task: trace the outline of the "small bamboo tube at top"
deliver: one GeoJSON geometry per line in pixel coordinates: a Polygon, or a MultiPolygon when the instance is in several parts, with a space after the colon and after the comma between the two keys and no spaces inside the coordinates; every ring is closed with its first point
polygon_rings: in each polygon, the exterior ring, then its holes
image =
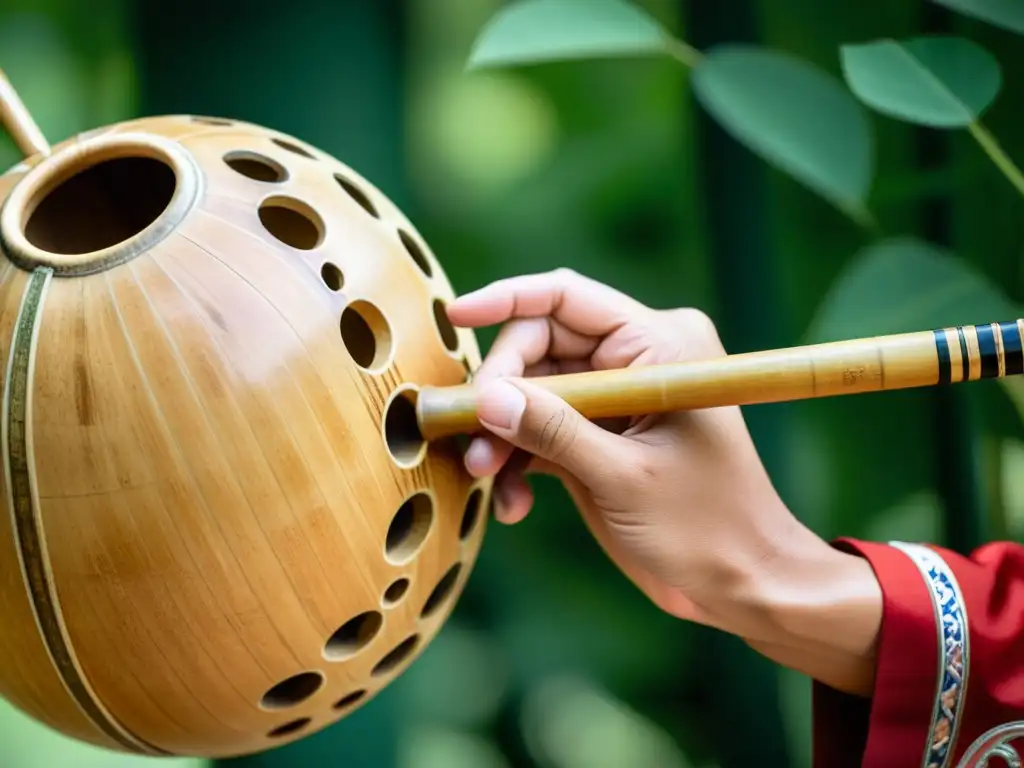
{"type": "MultiPolygon", "coordinates": [[[[759,404],[952,384],[1024,373],[1024,319],[1016,321],[897,334],[740,354],[699,361],[531,378],[530,383],[555,393],[588,419],[634,416],[727,406],[759,404]]],[[[444,387],[422,387],[415,401],[419,430],[426,440],[479,431],[473,384],[444,387]]]]}
{"type": "Polygon", "coordinates": [[[9,81],[4,72],[0,69],[0,125],[10,136],[23,156],[27,158],[37,154],[49,155],[50,147],[42,132],[31,116],[26,106],[9,81]]]}

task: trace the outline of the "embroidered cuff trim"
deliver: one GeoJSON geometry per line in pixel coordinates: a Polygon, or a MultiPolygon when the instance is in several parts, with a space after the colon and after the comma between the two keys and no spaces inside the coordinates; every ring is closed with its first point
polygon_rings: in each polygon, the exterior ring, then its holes
{"type": "Polygon", "coordinates": [[[969,677],[970,655],[968,618],[961,590],[951,569],[941,556],[933,550],[922,545],[890,541],[891,546],[905,553],[917,566],[929,590],[935,612],[939,663],[931,724],[921,763],[922,768],[948,768],[953,755],[959,730],[969,677]]]}

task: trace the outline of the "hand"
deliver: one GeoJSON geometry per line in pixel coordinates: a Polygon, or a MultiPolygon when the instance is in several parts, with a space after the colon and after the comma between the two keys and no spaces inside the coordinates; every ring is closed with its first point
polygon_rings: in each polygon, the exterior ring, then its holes
{"type": "Polygon", "coordinates": [[[553,473],[564,482],[590,529],[617,565],[663,608],[684,618],[712,621],[716,599],[737,575],[772,567],[780,546],[799,526],[778,497],[757,454],[738,407],[642,418],[610,430],[588,422],[561,400],[520,378],[555,373],[629,367],[721,356],[725,353],[712,322],[697,309],[654,310],[608,287],[566,270],[501,280],[451,304],[448,316],[458,325],[474,327],[504,323],[490,352],[473,379],[480,392],[479,419],[489,435],[473,440],[467,453],[467,469],[476,476],[499,474],[495,488],[499,521],[517,523],[527,515],[534,501],[523,471],[553,473]]]}
{"type": "Polygon", "coordinates": [[[606,286],[567,270],[498,281],[451,303],[448,316],[456,325],[475,328],[504,324],[473,382],[478,391],[478,417],[486,433],[472,441],[466,455],[467,471],[476,476],[496,475],[496,516],[510,525],[525,519],[534,501],[526,476],[537,471],[555,475],[565,484],[590,530],[613,561],[657,605],[676,616],[724,629],[763,646],[785,648],[787,640],[765,606],[772,600],[788,601],[831,572],[844,579],[854,557],[839,554],[798,522],[778,496],[757,453],[739,408],[731,407],[644,417],[613,425],[598,425],[583,418],[562,400],[529,382],[532,376],[706,359],[726,354],[712,321],[696,309],[654,310],[606,286]]]}

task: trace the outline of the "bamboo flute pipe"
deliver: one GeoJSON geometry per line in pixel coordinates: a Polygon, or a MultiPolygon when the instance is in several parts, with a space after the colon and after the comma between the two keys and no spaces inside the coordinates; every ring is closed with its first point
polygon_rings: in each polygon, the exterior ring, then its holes
{"type": "Polygon", "coordinates": [[[32,117],[24,103],[9,81],[2,69],[0,69],[0,124],[11,137],[22,154],[27,158],[37,154],[50,155],[50,146],[44,135],[32,117]]]}
{"type": "MultiPolygon", "coordinates": [[[[556,394],[587,418],[627,417],[684,410],[778,402],[959,383],[1024,373],[1024,320],[889,335],[733,355],[700,361],[532,378],[530,382],[556,394]]],[[[422,387],[416,398],[417,424],[424,439],[429,440],[479,431],[472,384],[444,387],[422,387]]]]}

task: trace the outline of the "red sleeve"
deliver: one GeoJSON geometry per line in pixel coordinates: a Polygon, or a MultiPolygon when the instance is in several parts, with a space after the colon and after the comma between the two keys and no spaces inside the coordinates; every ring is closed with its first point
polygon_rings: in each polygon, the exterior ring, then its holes
{"type": "Polygon", "coordinates": [[[894,542],[886,545],[841,538],[835,546],[868,559],[882,587],[884,606],[874,691],[870,700],[845,695],[816,682],[814,689],[814,768],[961,768],[983,766],[987,756],[992,767],[1017,765],[1024,752],[1024,546],[1008,543],[990,543],[966,557],[940,547],[894,542]]]}

